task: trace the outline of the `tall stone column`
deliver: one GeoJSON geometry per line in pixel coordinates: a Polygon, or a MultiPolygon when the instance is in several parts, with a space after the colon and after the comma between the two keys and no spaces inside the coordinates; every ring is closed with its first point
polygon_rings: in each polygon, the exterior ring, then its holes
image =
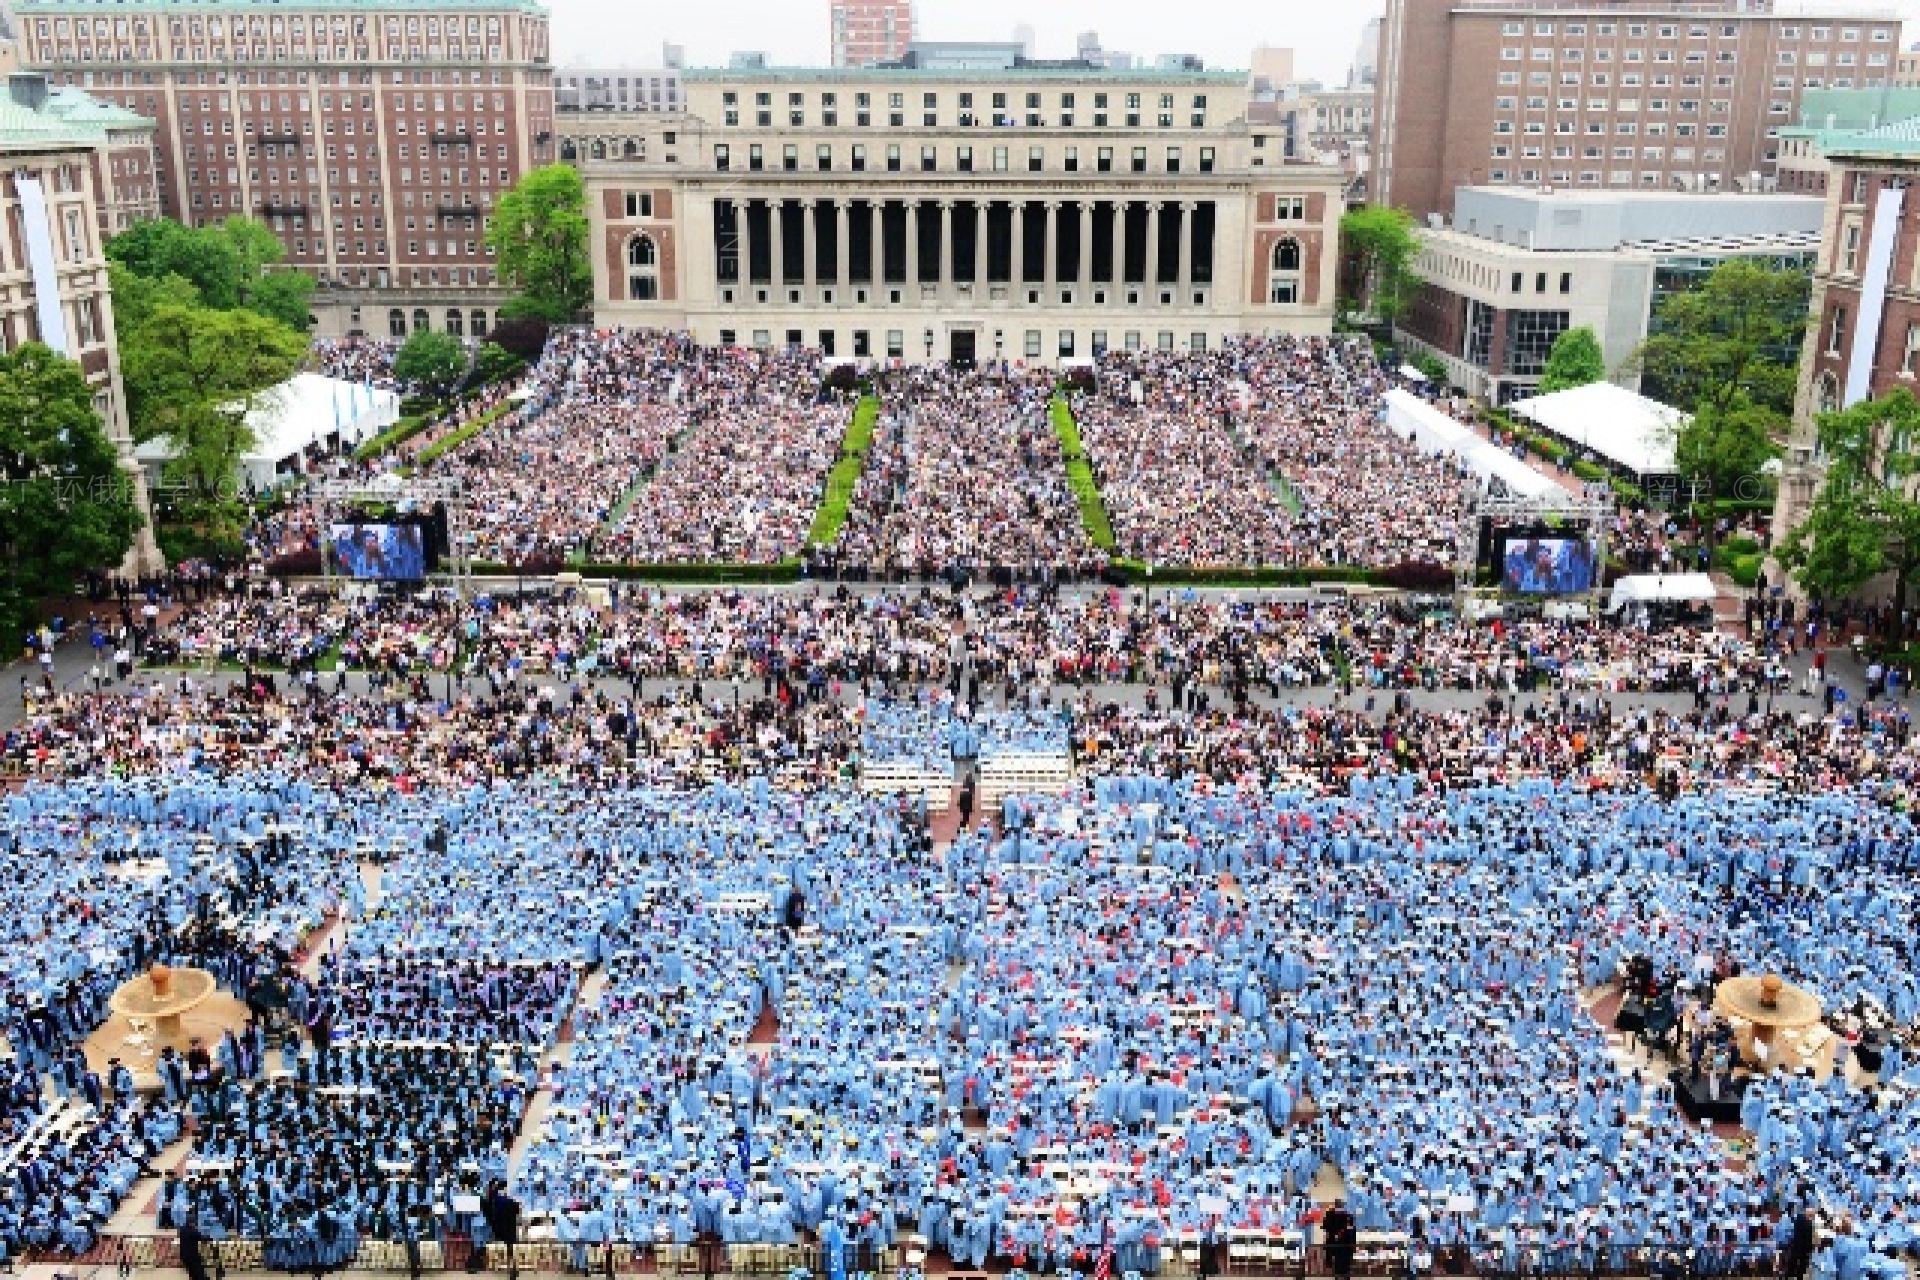
{"type": "Polygon", "coordinates": [[[1060,202],[1051,200],[1045,202],[1043,280],[1046,293],[1045,301],[1051,306],[1055,300],[1059,273],[1058,250],[1058,230],[1060,202]]]}
{"type": "Polygon", "coordinates": [[[1162,206],[1161,201],[1149,202],[1147,207],[1146,248],[1144,271],[1145,282],[1151,290],[1156,290],[1159,282],[1160,216],[1162,206]]]}
{"type": "Polygon", "coordinates": [[[835,259],[837,290],[836,301],[843,305],[850,301],[851,269],[850,206],[846,200],[834,200],[833,205],[835,213],[835,259]]]}
{"type": "Polygon", "coordinates": [[[817,235],[817,215],[820,202],[810,199],[799,201],[803,233],[802,274],[801,285],[810,288],[817,285],[819,278],[819,265],[817,235]]]}
{"type": "Polygon", "coordinates": [[[1025,201],[1014,201],[1010,203],[1011,212],[1010,223],[1011,246],[1010,251],[1010,284],[1021,287],[1024,283],[1024,217],[1025,201]]]}
{"type": "Polygon", "coordinates": [[[1116,301],[1121,300],[1126,279],[1127,239],[1127,216],[1129,205],[1127,201],[1114,201],[1113,206],[1111,282],[1115,288],[1116,301]]]}
{"type": "Polygon", "coordinates": [[[920,281],[919,264],[919,223],[920,203],[918,199],[910,199],[905,203],[906,217],[905,223],[906,243],[906,274],[908,287],[916,292],[920,281]]]}
{"type": "Polygon", "coordinates": [[[976,295],[981,294],[988,282],[988,250],[991,206],[989,202],[975,200],[972,204],[974,221],[974,272],[973,279],[976,295]]]}
{"type": "Polygon", "coordinates": [[[750,285],[753,281],[753,241],[751,211],[753,202],[747,201],[735,202],[736,216],[736,226],[739,238],[739,257],[738,280],[742,286],[750,285]]]}
{"type": "Polygon", "coordinates": [[[1177,259],[1177,287],[1181,294],[1183,306],[1186,296],[1190,293],[1192,281],[1192,256],[1195,204],[1190,201],[1181,201],[1178,207],[1180,222],[1179,243],[1177,259]]]}
{"type": "Polygon", "coordinates": [[[869,201],[871,271],[869,284],[876,291],[885,287],[885,201],[869,201]]]}
{"type": "Polygon", "coordinates": [[[1091,299],[1092,267],[1092,243],[1093,227],[1092,202],[1082,199],[1078,204],[1079,224],[1077,273],[1078,291],[1076,300],[1083,305],[1091,299]]]}
{"type": "Polygon", "coordinates": [[[784,271],[784,239],[782,217],[785,200],[771,200],[769,204],[769,224],[771,246],[770,267],[771,282],[778,294],[774,301],[784,301],[785,276],[784,271]]]}
{"type": "Polygon", "coordinates": [[[940,203],[940,286],[944,289],[950,289],[956,283],[954,241],[954,201],[943,199],[940,203]]]}

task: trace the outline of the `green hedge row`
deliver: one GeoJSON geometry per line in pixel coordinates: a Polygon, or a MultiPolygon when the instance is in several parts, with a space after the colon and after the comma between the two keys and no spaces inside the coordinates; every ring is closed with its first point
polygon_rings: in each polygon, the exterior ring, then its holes
{"type": "Polygon", "coordinates": [[[437,415],[410,415],[399,418],[393,426],[356,447],[352,454],[354,461],[363,461],[381,456],[422,432],[438,420],[437,415]]]}
{"type": "Polygon", "coordinates": [[[487,411],[471,422],[421,450],[416,460],[416,467],[428,465],[463,445],[468,440],[513,410],[516,406],[510,403],[502,403],[487,411]]]}
{"type": "Polygon", "coordinates": [[[871,447],[880,407],[878,398],[868,393],[858,400],[843,441],[839,459],[831,470],[817,511],[807,538],[807,546],[822,546],[830,544],[844,526],[853,495],[866,464],[866,455],[871,447]]]}
{"type": "Polygon", "coordinates": [[[474,562],[472,569],[475,576],[547,578],[558,572],[573,572],[590,579],[707,584],[779,584],[795,582],[800,578],[800,561],[791,559],[773,564],[747,565],[703,563],[669,564],[635,564],[592,562],[568,563],[562,571],[545,568],[537,573],[522,573],[513,566],[494,562],[474,562]]]}
{"type": "Polygon", "coordinates": [[[1069,484],[1076,498],[1084,528],[1091,543],[1101,550],[1111,551],[1116,545],[1109,517],[1086,455],[1070,408],[1064,398],[1057,396],[1050,403],[1051,419],[1062,450],[1069,484]]]}

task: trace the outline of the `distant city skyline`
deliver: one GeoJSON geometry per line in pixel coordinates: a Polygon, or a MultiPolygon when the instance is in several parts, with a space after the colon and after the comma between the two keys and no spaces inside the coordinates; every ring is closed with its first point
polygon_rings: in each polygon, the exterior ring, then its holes
{"type": "MultiPolygon", "coordinates": [[[[917,23],[921,40],[1013,40],[1017,26],[1033,28],[1036,57],[1072,57],[1079,32],[1098,31],[1103,47],[1148,59],[1167,53],[1195,54],[1214,69],[1246,69],[1254,48],[1265,43],[1295,48],[1299,75],[1333,84],[1344,82],[1365,23],[1383,9],[1383,2],[1308,8],[1297,0],[1258,5],[1245,0],[1190,0],[1176,10],[1138,0],[1065,0],[1042,9],[1025,0],[917,0],[917,23]]],[[[552,14],[555,62],[640,67],[658,65],[663,42],[684,46],[687,66],[723,66],[735,50],[764,50],[773,64],[825,66],[829,60],[828,0],[743,0],[722,10],[661,5],[634,6],[630,0],[547,0],[552,14]]]]}

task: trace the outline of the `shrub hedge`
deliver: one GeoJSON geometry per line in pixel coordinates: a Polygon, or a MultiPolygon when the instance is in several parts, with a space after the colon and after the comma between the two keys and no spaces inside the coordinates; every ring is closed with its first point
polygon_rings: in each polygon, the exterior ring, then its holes
{"type": "Polygon", "coordinates": [[[392,427],[356,447],[352,456],[358,462],[381,456],[425,430],[438,419],[436,415],[410,415],[399,418],[392,427]]]}
{"type": "Polygon", "coordinates": [[[448,454],[513,410],[516,406],[510,403],[503,403],[490,409],[471,422],[421,450],[416,461],[416,466],[425,466],[448,454]]]}
{"type": "Polygon", "coordinates": [[[1750,588],[1755,585],[1764,561],[1764,556],[1756,551],[1751,553],[1729,555],[1727,559],[1727,572],[1736,584],[1744,588],[1750,588]]]}

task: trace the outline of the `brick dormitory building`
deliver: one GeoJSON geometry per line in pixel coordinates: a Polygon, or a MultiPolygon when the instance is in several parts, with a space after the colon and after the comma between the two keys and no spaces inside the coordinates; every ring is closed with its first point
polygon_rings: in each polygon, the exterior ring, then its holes
{"type": "Polygon", "coordinates": [[[1692,191],[1766,190],[1774,176],[1778,128],[1796,124],[1802,94],[1808,90],[1874,88],[1891,83],[1902,25],[1896,15],[1863,6],[1816,14],[1774,12],[1771,0],[1389,0],[1381,34],[1369,198],[1423,215],[1448,214],[1456,188],[1476,185],[1692,191]]]}
{"type": "Polygon", "coordinates": [[[44,71],[58,88],[74,88],[154,121],[158,209],[191,224],[216,222],[236,212],[265,219],[285,243],[288,263],[310,271],[319,282],[314,308],[317,332],[389,334],[427,327],[465,333],[491,326],[505,296],[482,242],[485,215],[499,195],[528,170],[556,159],[548,13],[532,0],[337,0],[13,0],[22,64],[44,71]]]}

